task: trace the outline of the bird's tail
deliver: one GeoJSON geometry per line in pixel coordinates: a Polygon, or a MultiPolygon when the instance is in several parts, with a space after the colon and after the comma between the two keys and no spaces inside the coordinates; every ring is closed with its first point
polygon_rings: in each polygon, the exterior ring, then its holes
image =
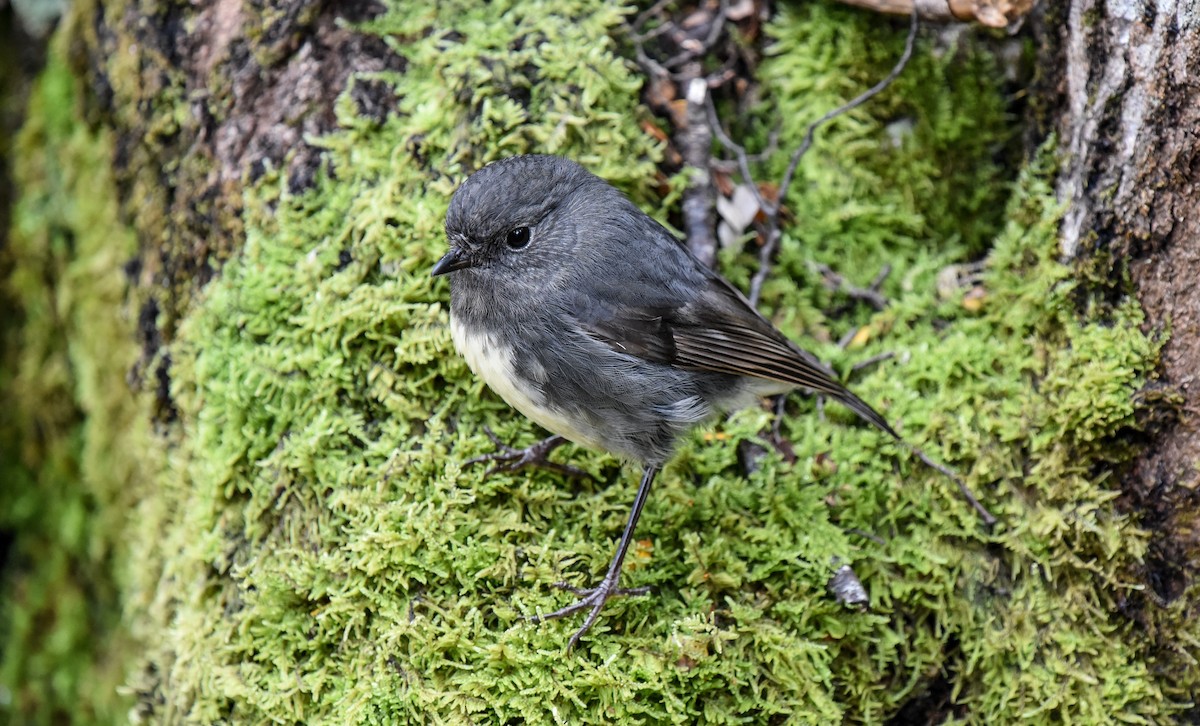
{"type": "Polygon", "coordinates": [[[849,408],[861,418],[889,435],[899,442],[904,443],[903,438],[898,434],[881,414],[860,398],[844,387],[839,387],[836,397],[841,403],[849,408]]]}

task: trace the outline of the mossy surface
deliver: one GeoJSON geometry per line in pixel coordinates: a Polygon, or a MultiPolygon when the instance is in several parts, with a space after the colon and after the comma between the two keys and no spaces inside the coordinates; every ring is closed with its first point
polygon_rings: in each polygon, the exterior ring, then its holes
{"type": "MultiPolygon", "coordinates": [[[[1044,168],[1030,168],[1011,201],[991,151],[1008,133],[991,61],[979,55],[922,56],[896,91],[824,132],[789,200],[795,218],[764,304],[785,331],[828,341],[850,325],[866,325],[861,345],[844,355],[826,343],[817,350],[841,363],[887,350],[899,355],[854,383],[912,438],[961,468],[1004,521],[988,535],[949,484],[837,410],[823,423],[799,400],[784,426],[799,455],[792,465],[773,455],[749,478],[736,465],[736,442],[761,440],[769,417],[752,409],[692,438],[665,475],[643,519],[626,581],[655,588],[651,597],[614,601],[579,653],[562,655],[573,621],[532,626],[522,618],[566,603],[553,581],[587,585],[607,561],[631,497],[633,476],[604,455],[576,450],[564,454],[606,482],[594,487],[542,473],[486,476],[461,462],[490,449],[482,425],[523,444],[541,434],[473,380],[448,341],[444,284],[427,276],[443,245],[439,226],[448,196],[465,173],[490,159],[535,150],[576,157],[661,214],[646,191],[655,151],[638,128],[637,79],[602,39],[617,29],[617,12],[582,3],[573,11],[534,4],[396,12],[369,25],[406,58],[397,113],[378,124],[342,107],[344,131],[325,139],[331,170],[314,191],[295,198],[267,183],[248,195],[247,243],[182,327],[173,372],[186,440],[177,461],[167,580],[193,584],[155,615],[173,628],[156,656],[169,706],[196,718],[392,721],[397,719],[692,722],[881,720],[937,682],[949,683],[957,715],[979,722],[1161,718],[1173,708],[1116,604],[1132,581],[1145,538],[1113,508],[1108,471],[1126,448],[1114,444],[1134,423],[1133,396],[1154,363],[1155,344],[1137,332],[1137,310],[1123,306],[1095,324],[1080,318],[1070,271],[1054,262],[1056,215],[1044,168]],[[887,311],[830,318],[833,301],[811,272],[814,261],[830,264],[861,284],[890,263],[887,311]],[[981,310],[936,295],[936,273],[993,243],[981,310]],[[825,592],[835,559],[852,563],[872,595],[868,612],[847,611],[825,592]],[[911,116],[913,132],[894,147],[883,122],[911,116]]],[[[771,29],[779,44],[762,72],[787,136],[882,73],[900,42],[849,11],[816,9],[786,13],[771,29]]],[[[722,260],[732,278],[746,278],[748,257],[722,260]]]]}
{"type": "Polygon", "coordinates": [[[0,378],[5,400],[0,416],[0,526],[11,539],[0,596],[0,719],[19,724],[122,722],[134,699],[117,691],[128,679],[134,648],[131,621],[123,619],[123,607],[134,594],[130,586],[128,537],[137,501],[144,497],[158,457],[150,446],[148,410],[128,389],[125,377],[136,355],[131,322],[122,310],[126,283],[123,268],[135,248],[132,233],[119,222],[109,169],[111,145],[106,135],[79,122],[78,84],[63,62],[60,41],[30,95],[26,125],[14,144],[13,182],[18,192],[9,236],[12,273],[3,283],[18,309],[6,312],[6,344],[0,378]]]}
{"type": "MultiPolygon", "coordinates": [[[[338,106],[341,131],[320,139],[329,163],[310,190],[298,195],[274,172],[245,193],[245,243],[197,298],[169,349],[178,422],[167,439],[169,463],[128,530],[130,571],[120,582],[144,639],[145,657],[130,684],[142,716],[155,721],[355,723],[429,722],[644,723],[880,722],[937,692],[951,719],[974,723],[1164,722],[1196,686],[1187,671],[1165,674],[1127,601],[1137,590],[1146,537],[1116,506],[1115,470],[1136,444],[1136,394],[1153,368],[1158,344],[1141,333],[1136,307],[1095,300],[1055,258],[1057,221],[1048,151],[1012,180],[992,155],[1011,133],[992,60],[967,50],[918,57],[897,88],[822,131],[787,200],[792,217],[763,308],[782,329],[843,369],[878,352],[896,353],[850,382],[911,440],[959,469],[1002,522],[987,533],[950,483],[833,405],[819,417],[809,399],[793,398],[783,427],[797,460],[770,452],[748,476],[738,464],[738,442],[764,443],[772,421],[766,409],[752,408],[691,436],[662,477],[643,516],[624,582],[654,588],[650,597],[614,599],[576,653],[563,653],[574,619],[533,626],[524,617],[558,608],[571,598],[550,583],[589,585],[607,563],[632,499],[635,476],[610,457],[570,446],[555,455],[593,472],[599,483],[575,482],[544,472],[492,475],[462,462],[492,449],[482,427],[523,446],[543,434],[473,378],[449,342],[446,284],[427,275],[445,245],[440,226],[449,196],[465,174],[492,159],[533,150],[575,157],[661,219],[670,212],[652,192],[657,147],[640,128],[639,79],[615,42],[623,15],[605,2],[398,5],[365,27],[406,58],[405,72],[370,74],[359,81],[395,85],[397,113],[362,118],[348,92],[338,106]],[[861,286],[890,264],[884,312],[854,306],[821,284],[815,263],[827,264],[861,286]],[[990,249],[974,297],[938,294],[938,273],[990,249]],[[865,612],[837,605],[826,589],[838,561],[852,564],[871,596],[865,612]],[[854,326],[861,330],[847,352],[830,343],[854,326]]],[[[767,99],[759,124],[782,118],[785,138],[798,138],[807,122],[874,82],[900,52],[904,32],[850,9],[787,6],[769,29],[777,44],[761,69],[767,99]]],[[[1147,616],[1157,638],[1197,643],[1196,627],[1169,608],[1147,616]]],[[[724,253],[721,270],[743,285],[753,271],[752,253],[724,253]]]]}

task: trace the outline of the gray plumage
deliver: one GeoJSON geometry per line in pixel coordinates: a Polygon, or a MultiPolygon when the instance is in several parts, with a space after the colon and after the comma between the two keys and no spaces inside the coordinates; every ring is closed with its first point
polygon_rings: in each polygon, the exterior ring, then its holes
{"type": "MultiPolygon", "coordinates": [[[[520,156],[496,162],[476,172],[455,192],[444,223],[451,249],[432,269],[433,276],[451,273],[451,331],[455,344],[475,373],[512,406],[557,435],[640,462],[644,473],[616,552],[602,581],[572,604],[533,620],[555,619],[588,609],[589,615],[567,644],[572,648],[596,621],[610,597],[644,591],[619,588],[621,567],[658,470],[672,454],[681,435],[700,422],[763,396],[802,387],[829,395],[893,437],[900,438],[876,411],[836,381],[829,370],[774,329],[728,282],[702,265],[679,241],[607,183],[571,161],[549,156],[520,156]]],[[[544,455],[552,439],[534,448],[544,455]]]]}
{"type": "Polygon", "coordinates": [[[661,466],[671,455],[680,436],[696,424],[761,397],[800,387],[830,395],[891,436],[897,434],[876,411],[836,381],[830,371],[776,330],[729,283],[700,263],[677,239],[610,185],[574,162],[551,156],[518,156],[490,164],[472,175],[453,196],[444,225],[453,251],[438,266],[452,268],[451,315],[459,329],[485,336],[492,346],[511,346],[511,369],[529,400],[508,402],[565,437],[648,465],[661,466]],[[524,226],[530,229],[526,246],[512,250],[507,235],[524,226]]]}

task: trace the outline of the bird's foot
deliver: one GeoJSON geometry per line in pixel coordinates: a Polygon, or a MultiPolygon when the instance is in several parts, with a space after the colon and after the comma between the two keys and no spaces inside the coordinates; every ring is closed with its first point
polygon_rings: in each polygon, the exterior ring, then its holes
{"type": "Polygon", "coordinates": [[[591,478],[590,474],[578,468],[551,461],[548,457],[553,450],[567,442],[562,436],[554,435],[523,449],[517,449],[505,443],[489,428],[485,427],[484,432],[499,450],[472,458],[463,463],[463,467],[479,463],[492,462],[493,464],[485,474],[489,476],[499,471],[515,472],[528,467],[542,468],[558,472],[571,477],[584,478],[591,478]]]}
{"type": "Polygon", "coordinates": [[[590,608],[590,611],[582,626],[568,641],[567,650],[571,651],[597,620],[604,605],[610,598],[620,596],[633,596],[649,594],[650,588],[646,586],[631,588],[618,587],[618,577],[611,574],[603,579],[600,584],[592,588],[576,588],[564,582],[555,583],[556,587],[572,592],[580,597],[576,602],[551,613],[531,617],[530,621],[534,623],[565,617],[590,608]]]}

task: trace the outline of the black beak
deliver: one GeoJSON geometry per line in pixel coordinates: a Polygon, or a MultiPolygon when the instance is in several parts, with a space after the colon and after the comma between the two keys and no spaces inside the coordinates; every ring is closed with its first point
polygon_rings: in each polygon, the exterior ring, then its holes
{"type": "Polygon", "coordinates": [[[449,250],[433,267],[431,271],[431,276],[439,276],[449,272],[473,266],[474,262],[462,248],[452,246],[449,250]]]}

